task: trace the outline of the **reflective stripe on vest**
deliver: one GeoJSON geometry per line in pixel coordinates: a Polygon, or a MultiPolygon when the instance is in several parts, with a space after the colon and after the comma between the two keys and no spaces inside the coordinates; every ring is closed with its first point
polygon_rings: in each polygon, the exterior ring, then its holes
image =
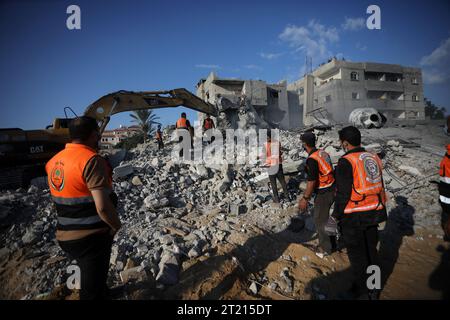
{"type": "Polygon", "coordinates": [[[186,123],[187,119],[185,118],[180,118],[177,120],[176,127],[177,128],[187,128],[187,121],[186,123]]]}
{"type": "Polygon", "coordinates": [[[440,177],[440,181],[447,184],[450,184],[450,177],[440,177]]]}
{"type": "Polygon", "coordinates": [[[270,166],[274,166],[278,165],[282,163],[281,146],[279,142],[266,142],[265,146],[266,152],[266,165],[270,166]],[[272,144],[274,144],[275,153],[272,157],[272,144]],[[278,157],[276,154],[277,148],[278,150],[278,157]]]}
{"type": "Polygon", "coordinates": [[[62,217],[58,217],[58,223],[63,226],[76,225],[89,225],[100,222],[102,221],[100,217],[98,215],[84,218],[72,218],[62,217]]]}
{"type": "Polygon", "coordinates": [[[319,169],[319,184],[318,189],[323,189],[332,186],[335,181],[333,173],[333,168],[330,157],[325,151],[321,150],[317,150],[308,157],[317,161],[319,169]]]}
{"type": "Polygon", "coordinates": [[[88,203],[94,203],[94,200],[92,196],[81,197],[75,198],[64,198],[60,197],[52,196],[53,201],[58,204],[65,205],[85,204],[88,203]]]}
{"type": "Polygon", "coordinates": [[[98,155],[95,150],[85,145],[68,143],[65,148],[53,157],[46,165],[46,170],[52,198],[55,203],[58,216],[58,224],[57,229],[62,230],[72,230],[95,229],[107,226],[98,215],[93,197],[85,182],[83,174],[85,168],[88,162],[94,157],[98,155]]]}
{"type": "Polygon", "coordinates": [[[350,199],[347,204],[344,211],[345,214],[350,214],[354,212],[362,212],[376,210],[380,210],[385,208],[386,198],[382,177],[382,163],[378,156],[367,152],[357,152],[355,153],[349,153],[343,157],[351,163],[353,174],[353,184],[350,199]]]}
{"type": "Polygon", "coordinates": [[[441,202],[446,204],[450,204],[450,198],[440,195],[439,199],[440,199],[441,202]]]}

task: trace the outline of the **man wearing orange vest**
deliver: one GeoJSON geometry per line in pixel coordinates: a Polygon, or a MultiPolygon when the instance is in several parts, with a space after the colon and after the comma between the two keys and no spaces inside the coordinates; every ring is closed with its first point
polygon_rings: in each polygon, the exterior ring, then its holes
{"type": "Polygon", "coordinates": [[[277,183],[277,178],[280,183],[283,189],[284,195],[289,198],[287,187],[284,176],[282,162],[281,145],[279,141],[272,140],[271,134],[271,130],[268,130],[267,135],[267,142],[265,145],[266,158],[266,162],[264,166],[268,168],[269,179],[272,189],[274,199],[272,200],[275,204],[279,203],[279,197],[277,183]],[[278,151],[272,155],[272,150],[278,151]]]}
{"type": "Polygon", "coordinates": [[[325,151],[316,148],[316,138],[313,132],[306,132],[301,137],[304,149],[308,152],[308,157],[306,161],[306,169],[308,182],[305,192],[299,202],[299,209],[301,213],[306,210],[308,202],[314,193],[316,193],[314,201],[314,222],[318,233],[319,241],[319,245],[322,250],[321,254],[329,256],[335,248],[335,237],[331,238],[329,234],[326,233],[325,228],[330,216],[330,209],[334,201],[334,191],[335,193],[334,182],[335,182],[333,168],[330,157],[325,151]]]}
{"type": "MultiPolygon", "coordinates": [[[[189,133],[190,135],[189,127],[189,123],[186,117],[186,113],[184,111],[182,114],[181,112],[181,117],[177,120],[176,125],[176,129],[179,130],[187,130],[189,133]]],[[[178,156],[183,157],[183,149],[181,149],[178,156]]],[[[183,138],[180,134],[179,139],[180,144],[181,142],[183,139],[183,138]]]]}
{"type": "Polygon", "coordinates": [[[46,164],[46,169],[51,196],[56,208],[58,220],[56,238],[60,246],[72,260],[76,260],[80,269],[81,282],[80,300],[103,299],[107,297],[108,291],[106,284],[113,237],[120,228],[121,224],[111,197],[112,191],[112,179],[110,169],[104,159],[97,153],[98,143],[101,137],[96,120],[88,117],[83,116],[72,120],[69,125],[69,130],[72,142],[68,144],[46,164]]]}
{"type": "Polygon", "coordinates": [[[159,125],[156,132],[155,136],[158,144],[158,150],[163,149],[164,147],[164,145],[162,137],[161,125],[159,125]]]}
{"type": "Polygon", "coordinates": [[[186,113],[182,112],[184,113],[181,113],[181,117],[177,120],[176,125],[176,129],[188,129],[187,122],[186,113]]]}
{"type": "Polygon", "coordinates": [[[210,118],[210,117],[209,113],[204,120],[202,128],[203,128],[203,132],[204,132],[210,129],[214,129],[215,127],[214,121],[210,118]]]}
{"type": "Polygon", "coordinates": [[[450,241],[450,218],[449,220],[450,212],[450,144],[446,144],[447,151],[442,160],[440,164],[440,169],[439,176],[440,174],[439,189],[439,200],[443,210],[442,215],[442,227],[444,231],[445,235],[445,240],[450,241]]]}
{"type": "Polygon", "coordinates": [[[361,146],[361,134],[359,130],[351,125],[339,131],[339,137],[342,147],[346,153],[339,160],[335,170],[336,188],[335,204],[332,217],[338,221],[340,227],[342,239],[346,247],[351,267],[353,278],[351,293],[355,298],[364,299],[378,299],[380,290],[369,290],[367,286],[367,279],[369,275],[367,271],[368,266],[373,265],[380,267],[377,248],[378,238],[378,224],[387,220],[385,189],[382,174],[382,164],[380,158],[375,154],[367,152],[361,146]]]}

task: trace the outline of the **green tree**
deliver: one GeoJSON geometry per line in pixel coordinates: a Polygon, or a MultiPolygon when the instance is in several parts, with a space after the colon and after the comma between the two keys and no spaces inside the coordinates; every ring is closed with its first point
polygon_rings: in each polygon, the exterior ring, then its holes
{"type": "Polygon", "coordinates": [[[132,122],[136,123],[140,128],[143,134],[144,138],[144,142],[146,142],[149,136],[149,135],[153,135],[155,131],[155,125],[159,124],[160,123],[156,120],[159,120],[159,116],[158,118],[154,113],[153,115],[153,110],[145,109],[141,110],[137,110],[133,111],[130,115],[133,119],[132,122]]]}
{"type": "Polygon", "coordinates": [[[144,134],[141,132],[140,132],[124,139],[114,146],[114,148],[119,149],[124,149],[129,150],[134,148],[139,144],[143,143],[144,141],[144,134]]]}
{"type": "Polygon", "coordinates": [[[442,107],[440,108],[426,98],[424,98],[425,106],[425,116],[429,116],[431,120],[432,119],[445,119],[446,109],[442,107]]]}

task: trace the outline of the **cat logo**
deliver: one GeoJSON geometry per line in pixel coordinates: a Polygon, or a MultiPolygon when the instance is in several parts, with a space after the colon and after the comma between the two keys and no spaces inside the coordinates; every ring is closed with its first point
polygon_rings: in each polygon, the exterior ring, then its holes
{"type": "Polygon", "coordinates": [[[50,182],[53,189],[60,192],[64,187],[64,164],[60,161],[58,162],[57,162],[52,170],[50,178],[50,182]]]}
{"type": "Polygon", "coordinates": [[[34,146],[30,147],[30,153],[34,154],[37,153],[43,153],[44,151],[43,145],[39,145],[41,146],[34,146]]]}

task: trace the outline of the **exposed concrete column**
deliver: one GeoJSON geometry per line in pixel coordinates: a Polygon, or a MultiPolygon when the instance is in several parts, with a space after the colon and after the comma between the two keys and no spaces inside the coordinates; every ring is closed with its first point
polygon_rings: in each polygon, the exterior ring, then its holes
{"type": "Polygon", "coordinates": [[[306,75],[305,78],[304,92],[303,113],[303,122],[304,126],[308,126],[313,124],[313,116],[307,114],[314,109],[314,76],[310,75],[306,75]]]}

